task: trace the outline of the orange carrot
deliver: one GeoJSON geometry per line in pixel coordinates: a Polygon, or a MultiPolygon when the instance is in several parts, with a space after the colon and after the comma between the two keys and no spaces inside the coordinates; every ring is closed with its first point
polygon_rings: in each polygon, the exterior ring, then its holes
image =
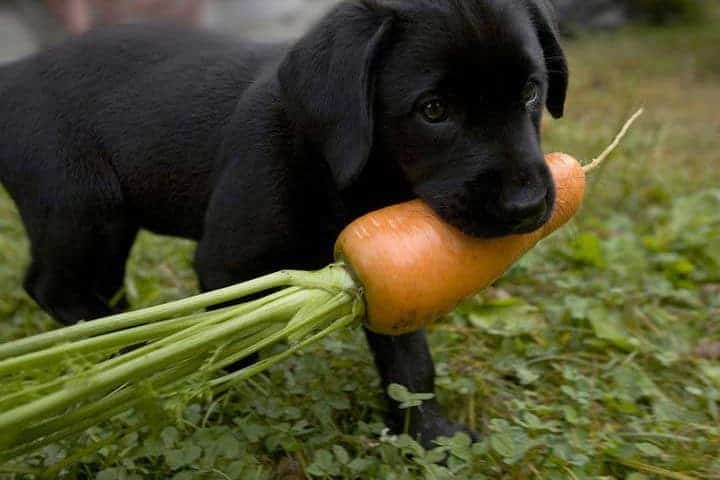
{"type": "Polygon", "coordinates": [[[424,202],[416,200],[375,211],[353,222],[339,236],[336,246],[336,257],[348,263],[364,287],[367,306],[367,326],[375,332],[394,335],[416,331],[449,311],[461,300],[488,286],[498,278],[516,261],[539,241],[569,221],[580,207],[585,189],[585,172],[579,162],[568,155],[556,153],[546,157],[556,185],[557,199],[552,217],[543,227],[533,233],[489,239],[474,238],[447,224],[424,202]]]}

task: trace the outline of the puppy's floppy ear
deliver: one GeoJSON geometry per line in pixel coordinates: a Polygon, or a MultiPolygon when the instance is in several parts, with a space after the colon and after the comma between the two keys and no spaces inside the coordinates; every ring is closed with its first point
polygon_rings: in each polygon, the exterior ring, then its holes
{"type": "Polygon", "coordinates": [[[279,80],[291,119],[319,150],[328,163],[340,189],[347,187],[360,175],[368,160],[373,138],[373,65],[380,46],[390,28],[391,18],[388,12],[369,0],[342,3],[332,11],[312,30],[297,42],[287,55],[279,69],[279,80]]]}
{"type": "Polygon", "coordinates": [[[558,34],[554,19],[553,6],[546,0],[530,0],[529,5],[538,36],[542,47],[549,79],[548,97],[546,103],[548,110],[556,119],[563,116],[569,76],[567,61],[558,40],[558,34]]]}

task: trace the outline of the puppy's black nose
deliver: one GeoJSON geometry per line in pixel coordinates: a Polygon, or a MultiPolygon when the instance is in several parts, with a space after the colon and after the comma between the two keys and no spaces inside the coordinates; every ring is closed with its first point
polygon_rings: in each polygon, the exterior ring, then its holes
{"type": "Polygon", "coordinates": [[[521,195],[515,195],[508,198],[501,198],[499,204],[499,213],[506,224],[510,226],[514,231],[521,232],[530,231],[540,227],[542,221],[546,216],[548,209],[548,204],[547,191],[543,190],[540,194],[529,196],[527,194],[521,195]]]}

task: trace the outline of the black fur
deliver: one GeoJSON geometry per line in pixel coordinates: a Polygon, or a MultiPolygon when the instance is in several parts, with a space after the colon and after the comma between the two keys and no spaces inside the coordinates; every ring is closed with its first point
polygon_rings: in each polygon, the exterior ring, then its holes
{"type": "MultiPolygon", "coordinates": [[[[195,265],[203,289],[214,289],[283,268],[316,269],[330,262],[335,235],[352,219],[376,208],[421,196],[447,220],[472,235],[489,236],[532,230],[549,218],[555,191],[541,152],[539,130],[542,101],[555,116],[562,116],[568,73],[546,5],[540,0],[356,0],[342,3],[294,45],[238,42],[217,35],[159,26],[125,26],[96,31],[48,51],[0,69],[0,178],[16,202],[30,237],[32,261],[24,284],[29,294],[63,324],[110,314],[107,302],[122,284],[127,254],[139,228],[198,240],[195,265]],[[538,89],[526,85],[532,78],[538,89]]],[[[385,387],[392,382],[407,385],[412,391],[433,392],[434,368],[423,332],[394,338],[367,333],[385,387]]],[[[412,432],[425,443],[463,428],[446,420],[433,400],[412,413],[412,432]]],[[[399,425],[404,414],[392,404],[389,419],[399,425]]]]}

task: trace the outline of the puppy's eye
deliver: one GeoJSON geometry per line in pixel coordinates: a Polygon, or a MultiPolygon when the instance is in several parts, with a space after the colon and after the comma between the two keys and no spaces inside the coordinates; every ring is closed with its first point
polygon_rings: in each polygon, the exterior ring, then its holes
{"type": "Polygon", "coordinates": [[[448,107],[444,100],[436,97],[424,102],[420,105],[420,112],[425,120],[430,123],[438,123],[444,121],[448,118],[448,107]]]}
{"type": "Polygon", "coordinates": [[[534,81],[530,81],[525,87],[523,91],[523,101],[528,111],[529,110],[534,110],[536,107],[539,99],[540,93],[538,84],[534,81]]]}

